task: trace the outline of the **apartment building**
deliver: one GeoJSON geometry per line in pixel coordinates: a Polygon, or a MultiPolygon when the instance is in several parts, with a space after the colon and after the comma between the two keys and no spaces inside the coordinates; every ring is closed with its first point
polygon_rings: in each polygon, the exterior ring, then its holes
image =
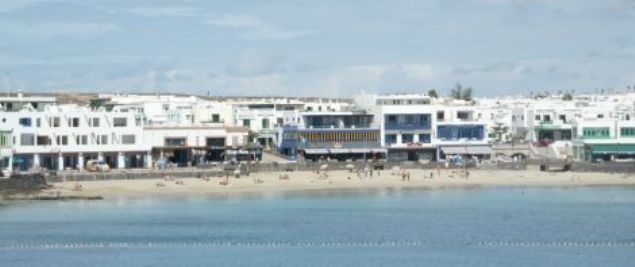
{"type": "Polygon", "coordinates": [[[140,168],[148,166],[150,148],[142,142],[143,126],[141,122],[135,120],[134,112],[108,112],[103,109],[98,110],[74,105],[60,105],[58,106],[47,106],[41,111],[29,107],[13,112],[1,112],[0,117],[0,129],[10,129],[11,135],[11,146],[12,156],[8,165],[15,169],[25,170],[33,168],[42,168],[54,170],[77,169],[83,169],[87,160],[92,159],[98,159],[106,161],[113,168],[140,168]]]}

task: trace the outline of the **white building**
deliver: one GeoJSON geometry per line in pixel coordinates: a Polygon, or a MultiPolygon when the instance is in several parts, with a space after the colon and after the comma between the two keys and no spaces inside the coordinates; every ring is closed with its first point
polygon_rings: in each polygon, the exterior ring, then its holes
{"type": "Polygon", "coordinates": [[[188,127],[178,126],[167,127],[163,126],[153,126],[144,128],[144,143],[152,147],[152,154],[155,162],[168,162],[176,164],[180,166],[194,166],[203,162],[225,161],[228,151],[244,151],[249,150],[247,139],[248,137],[248,129],[241,127],[224,127],[192,126],[188,127]]]}
{"type": "Polygon", "coordinates": [[[3,112],[0,116],[0,129],[10,129],[12,135],[11,145],[12,155],[9,165],[23,170],[35,167],[60,170],[69,169],[82,169],[88,159],[103,159],[113,168],[131,168],[147,166],[150,147],[142,143],[142,133],[143,125],[136,121],[133,112],[109,112],[71,105],[47,106],[42,112],[28,107],[16,112],[3,112]]]}
{"type": "Polygon", "coordinates": [[[6,95],[4,96],[0,95],[0,111],[8,112],[12,112],[19,111],[25,108],[31,108],[38,111],[43,111],[46,106],[54,105],[56,102],[56,98],[51,96],[27,95],[20,92],[13,95],[6,95]]]}

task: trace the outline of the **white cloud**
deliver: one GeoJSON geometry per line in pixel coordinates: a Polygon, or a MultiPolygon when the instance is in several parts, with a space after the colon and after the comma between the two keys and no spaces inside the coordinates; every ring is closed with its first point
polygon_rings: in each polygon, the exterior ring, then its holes
{"type": "Polygon", "coordinates": [[[7,13],[15,11],[31,5],[36,1],[33,0],[4,0],[0,1],[0,13],[7,13]]]}
{"type": "Polygon", "coordinates": [[[272,55],[259,50],[247,50],[240,55],[235,61],[225,67],[226,72],[231,75],[242,76],[253,76],[274,73],[272,72],[282,71],[282,58],[278,55],[272,55]]]}
{"type": "Polygon", "coordinates": [[[22,39],[44,39],[59,36],[88,35],[96,35],[108,32],[121,31],[115,24],[105,23],[67,23],[63,22],[49,23],[44,23],[36,24],[32,23],[4,22],[0,21],[0,36],[14,37],[17,36],[22,37],[22,39]]]}
{"type": "Polygon", "coordinates": [[[283,29],[268,21],[262,19],[262,18],[250,15],[223,15],[207,20],[206,23],[217,27],[241,29],[240,37],[245,39],[258,40],[281,40],[290,39],[315,34],[315,32],[310,30],[295,30],[283,29]]]}
{"type": "Polygon", "coordinates": [[[167,7],[151,7],[133,8],[126,10],[130,13],[143,16],[155,18],[166,17],[193,17],[199,14],[200,9],[191,7],[171,6],[167,7]]]}

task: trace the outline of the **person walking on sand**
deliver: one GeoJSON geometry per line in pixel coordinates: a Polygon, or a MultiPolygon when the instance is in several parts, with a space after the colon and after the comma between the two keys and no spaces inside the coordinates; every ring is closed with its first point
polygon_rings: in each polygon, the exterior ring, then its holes
{"type": "Polygon", "coordinates": [[[440,177],[441,177],[441,169],[439,164],[437,164],[437,169],[436,167],[437,171],[437,176],[440,177]]]}

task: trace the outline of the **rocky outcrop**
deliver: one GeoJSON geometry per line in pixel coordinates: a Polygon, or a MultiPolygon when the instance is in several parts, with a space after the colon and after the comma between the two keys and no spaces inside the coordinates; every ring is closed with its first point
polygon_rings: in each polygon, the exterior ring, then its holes
{"type": "Polygon", "coordinates": [[[0,178],[0,192],[5,194],[12,193],[17,193],[37,191],[43,189],[47,188],[46,180],[44,175],[39,173],[30,173],[28,174],[21,174],[13,175],[8,178],[0,178]]]}

